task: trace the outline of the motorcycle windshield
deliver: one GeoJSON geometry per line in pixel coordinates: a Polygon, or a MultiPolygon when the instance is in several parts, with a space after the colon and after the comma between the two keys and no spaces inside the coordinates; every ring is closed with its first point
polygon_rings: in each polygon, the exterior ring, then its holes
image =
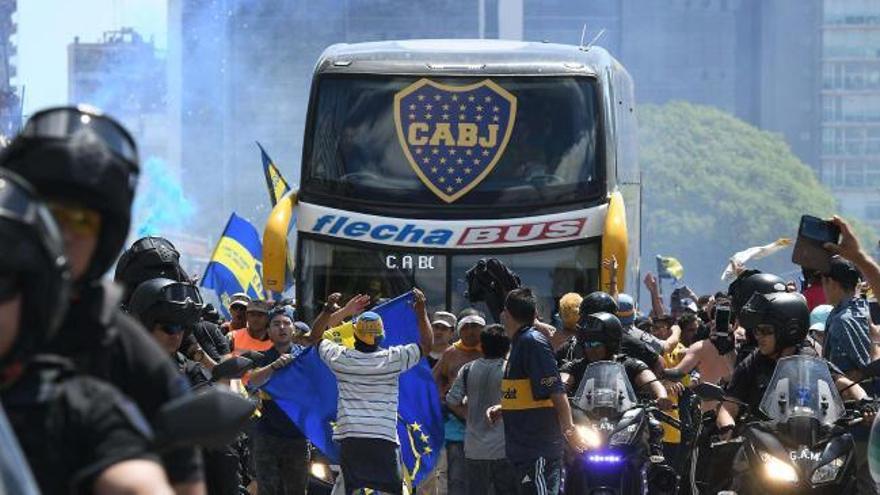
{"type": "Polygon", "coordinates": [[[827,364],[823,359],[805,356],[791,356],[779,360],[762,399],[760,409],[768,418],[782,423],[796,417],[808,417],[817,419],[822,425],[831,425],[844,414],[845,408],[834,382],[827,364]]]}
{"type": "Polygon", "coordinates": [[[622,412],[637,405],[637,399],[632,386],[626,374],[622,364],[610,361],[602,361],[588,364],[579,387],[573,398],[574,405],[587,413],[596,409],[611,410],[622,412]]]}

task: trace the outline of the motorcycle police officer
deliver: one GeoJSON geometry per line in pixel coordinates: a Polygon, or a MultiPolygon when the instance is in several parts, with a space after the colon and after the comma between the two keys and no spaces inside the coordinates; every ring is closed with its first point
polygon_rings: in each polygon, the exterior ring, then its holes
{"type": "MultiPolygon", "coordinates": [[[[818,357],[814,349],[805,343],[809,321],[809,309],[803,296],[796,293],[779,292],[770,294],[755,292],[741,309],[738,320],[745,329],[755,335],[757,347],[738,364],[726,389],[726,395],[748,405],[748,412],[752,417],[758,413],[759,405],[779,359],[790,355],[803,355],[818,357]]],[[[720,438],[729,438],[734,430],[740,408],[735,402],[725,401],[718,411],[717,424],[720,438]]],[[[868,396],[861,386],[856,385],[831,363],[827,363],[836,386],[847,397],[854,400],[866,400],[868,396]]],[[[733,487],[737,487],[748,465],[740,450],[733,465],[733,487]]],[[[866,493],[875,493],[875,488],[867,488],[866,493]]]]}
{"type": "MultiPolygon", "coordinates": [[[[42,353],[62,322],[68,303],[70,280],[61,236],[49,212],[26,183],[9,171],[0,170],[0,241],[5,247],[0,262],[0,397],[42,493],[170,493],[171,489],[156,456],[151,452],[152,432],[136,407],[113,387],[100,380],[78,374],[66,359],[42,353]]],[[[26,488],[18,486],[6,486],[12,494],[26,488]]]]}
{"type": "MultiPolygon", "coordinates": [[[[0,155],[0,167],[12,170],[25,178],[47,200],[49,208],[60,227],[73,281],[69,310],[56,336],[48,346],[49,351],[72,359],[79,370],[111,383],[133,400],[152,423],[161,405],[188,392],[188,385],[176,372],[166,356],[138,324],[119,309],[119,288],[101,282],[101,277],[111,266],[122,248],[129,229],[131,208],[139,167],[136,144],[127,131],[116,121],[91,108],[80,106],[51,108],[37,112],[26,122],[21,132],[0,155]]],[[[184,447],[162,454],[162,460],[177,494],[199,494],[205,491],[200,455],[195,447],[184,447]]]]}

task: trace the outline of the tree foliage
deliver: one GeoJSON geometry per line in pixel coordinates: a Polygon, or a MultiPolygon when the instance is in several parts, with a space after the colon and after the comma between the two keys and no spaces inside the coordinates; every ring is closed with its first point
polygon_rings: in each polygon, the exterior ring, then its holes
{"type": "MultiPolygon", "coordinates": [[[[661,105],[642,105],[639,110],[640,163],[643,171],[642,252],[644,270],[653,270],[653,257],[658,254],[677,257],[685,267],[685,282],[696,290],[706,292],[723,288],[719,276],[731,254],[748,247],[765,244],[782,237],[795,238],[801,214],[810,214],[826,218],[836,211],[836,203],[832,196],[818,181],[813,171],[793,154],[781,136],[760,130],[715,108],[678,102],[661,105]]],[[[789,273],[799,268],[790,263],[791,252],[789,248],[762,262],[760,268],[778,273],[789,273]]]]}

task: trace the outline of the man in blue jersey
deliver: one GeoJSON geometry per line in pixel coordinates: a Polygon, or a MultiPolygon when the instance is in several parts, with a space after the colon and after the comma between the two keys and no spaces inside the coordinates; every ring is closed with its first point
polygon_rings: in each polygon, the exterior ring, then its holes
{"type": "Polygon", "coordinates": [[[507,458],[512,462],[516,471],[520,494],[559,494],[564,440],[579,452],[584,449],[573,425],[569,404],[556,364],[554,352],[547,338],[533,327],[537,317],[536,299],[530,288],[512,290],[506,297],[501,319],[506,331],[511,338],[512,345],[503,377],[501,405],[493,406],[487,410],[490,422],[494,422],[503,411],[507,458]]]}

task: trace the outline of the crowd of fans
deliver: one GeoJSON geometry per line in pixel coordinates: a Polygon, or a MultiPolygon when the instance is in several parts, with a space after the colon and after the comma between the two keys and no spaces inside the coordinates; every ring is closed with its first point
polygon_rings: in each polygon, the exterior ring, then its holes
{"type": "MultiPolygon", "coordinates": [[[[299,494],[309,491],[313,448],[305,434],[262,387],[312,348],[338,380],[338,407],[332,438],[341,446],[337,494],[368,488],[386,493],[405,493],[397,434],[399,376],[425,360],[432,370],[442,408],[445,442],[437,464],[417,494],[556,493],[575,482],[566,468],[566,452],[583,452],[590,443],[575,426],[569,397],[577,392],[589,364],[615,360],[641,397],[656,406],[657,417],[671,416],[678,425],[651,417],[649,462],[685,477],[688,467],[697,465],[707,487],[732,470],[711,456],[694,457],[711,438],[693,436],[694,423],[711,424],[712,439],[729,438],[736,429],[741,407],[755,409],[778,359],[797,354],[823,357],[846,398],[869,403],[878,388],[858,385],[870,363],[880,358],[880,327],[871,319],[880,285],[880,266],[862,249],[845,220],[833,219],[842,234],[827,273],[805,272],[802,284],[735,265],[736,279],[725,290],[700,297],[684,285],[672,293],[668,310],[652,273],[643,278],[651,303],[640,309],[631,295],[618,292],[616,258],[602,260],[610,284],[607,292],[559,294],[552,323],[540,321],[536,294],[495,259],[480,262],[501,275],[492,288],[505,287],[495,299],[485,301],[491,315],[474,308],[428,314],[425,294],[413,289],[418,342],[384,347],[385,325],[369,295],[330,293],[314,322],[298,321],[295,301],[266,301],[235,293],[228,301],[229,322],[221,319],[180,265],[180,253],[162,237],[140,238],[122,253],[115,270],[116,285],[101,279],[124,246],[138,165],[134,143],[122,127],[101,114],[78,108],[59,108],[37,113],[0,157],[0,238],[9,249],[0,260],[0,398],[38,486],[45,493],[299,494]],[[179,438],[174,436],[174,406],[195,396],[215,397],[222,406],[205,416],[190,416],[179,438]],[[737,402],[700,401],[691,390],[698,383],[718,384],[737,402]],[[348,320],[353,325],[353,348],[323,338],[324,332],[348,320]],[[244,403],[242,419],[236,423],[229,412],[244,403]],[[204,423],[217,434],[198,438],[204,423]]],[[[867,426],[852,429],[857,445],[859,493],[878,493],[865,462],[867,426]]],[[[3,468],[0,483],[28,484],[27,476],[3,468]]],[[[740,457],[733,461],[733,478],[746,468],[740,457]]]]}

